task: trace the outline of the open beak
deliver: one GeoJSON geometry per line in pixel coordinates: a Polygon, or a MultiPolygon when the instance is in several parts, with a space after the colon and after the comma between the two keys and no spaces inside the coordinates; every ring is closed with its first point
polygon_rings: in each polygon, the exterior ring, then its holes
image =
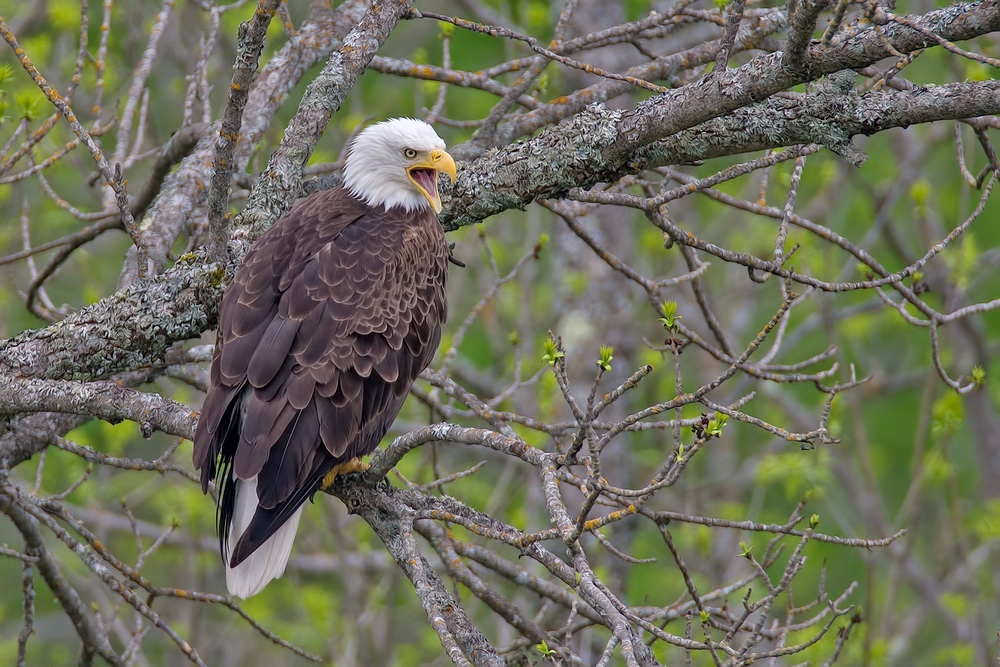
{"type": "Polygon", "coordinates": [[[427,154],[425,160],[410,167],[407,171],[408,177],[427,199],[437,214],[442,210],[437,184],[438,172],[443,172],[449,175],[450,179],[454,183],[457,174],[456,163],[448,153],[440,149],[434,149],[427,154]]]}

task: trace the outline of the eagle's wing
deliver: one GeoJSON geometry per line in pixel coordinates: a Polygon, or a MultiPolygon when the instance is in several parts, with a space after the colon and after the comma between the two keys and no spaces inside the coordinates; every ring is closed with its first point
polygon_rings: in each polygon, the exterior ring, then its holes
{"type": "Polygon", "coordinates": [[[446,311],[444,292],[448,249],[440,226],[432,212],[372,209],[338,187],[309,197],[266,233],[253,248],[223,298],[210,386],[195,438],[195,465],[202,470],[202,484],[221,477],[219,528],[223,545],[233,522],[237,480],[256,480],[258,509],[232,551],[230,566],[235,567],[273,534],[310,497],[333,466],[374,450],[398,413],[415,378],[428,365],[437,348],[446,311]]]}

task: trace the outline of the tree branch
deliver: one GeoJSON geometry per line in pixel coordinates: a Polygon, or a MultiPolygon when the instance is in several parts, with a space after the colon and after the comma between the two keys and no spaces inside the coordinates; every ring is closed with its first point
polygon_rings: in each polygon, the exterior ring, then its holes
{"type": "Polygon", "coordinates": [[[143,436],[147,438],[156,430],[193,440],[196,413],[176,402],[156,394],[140,392],[119,385],[113,382],[101,381],[88,383],[50,380],[11,380],[0,377],[0,410],[5,414],[15,414],[35,412],[54,412],[94,416],[115,423],[125,419],[138,423],[143,436]]]}
{"type": "Polygon", "coordinates": [[[355,475],[340,476],[331,492],[343,501],[351,513],[361,516],[377,534],[394,560],[413,584],[417,595],[449,656],[456,665],[472,664],[478,667],[502,667],[505,662],[468,617],[460,603],[451,596],[438,575],[418,550],[412,532],[414,511],[406,504],[411,495],[385,484],[378,488],[367,484],[350,482],[359,480],[355,475]]]}
{"type": "Polygon", "coordinates": [[[236,164],[236,150],[240,135],[243,119],[243,114],[249,95],[249,90],[259,63],[268,27],[280,0],[260,0],[250,22],[241,24],[239,41],[233,75],[228,94],[227,103],[216,143],[216,151],[208,201],[208,256],[213,261],[224,263],[228,233],[228,208],[229,193],[236,164]]]}
{"type": "Polygon", "coordinates": [[[91,614],[75,590],[68,583],[43,542],[41,532],[37,521],[18,505],[17,491],[7,484],[5,473],[0,486],[0,510],[8,516],[25,539],[26,554],[38,559],[35,564],[40,574],[74,626],[83,643],[83,653],[95,653],[103,658],[114,667],[124,667],[125,664],[112,648],[106,636],[95,622],[91,614]]]}

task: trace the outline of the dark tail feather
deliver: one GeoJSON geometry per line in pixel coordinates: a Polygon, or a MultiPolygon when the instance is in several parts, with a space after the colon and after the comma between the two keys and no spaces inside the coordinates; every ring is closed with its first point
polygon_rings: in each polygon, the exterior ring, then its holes
{"type": "Polygon", "coordinates": [[[330,455],[325,455],[316,462],[313,471],[303,484],[296,488],[290,497],[279,503],[272,509],[258,507],[249,525],[236,544],[230,557],[230,567],[235,568],[265,542],[318,490],[324,477],[335,466],[335,460],[330,455]]]}

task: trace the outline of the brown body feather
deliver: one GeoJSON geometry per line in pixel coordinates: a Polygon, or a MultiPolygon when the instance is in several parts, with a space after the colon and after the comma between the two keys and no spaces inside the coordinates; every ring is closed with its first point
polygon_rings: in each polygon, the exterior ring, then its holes
{"type": "Polygon", "coordinates": [[[233,516],[236,481],[257,477],[258,509],[228,559],[234,568],[271,536],[318,488],[323,478],[334,466],[373,451],[397,415],[416,376],[432,361],[446,316],[445,286],[448,250],[441,226],[430,207],[411,212],[371,207],[341,188],[314,193],[288,213],[256,242],[223,298],[209,390],[195,436],[194,465],[201,470],[203,491],[214,478],[220,484],[219,532],[224,551],[233,516]]]}

